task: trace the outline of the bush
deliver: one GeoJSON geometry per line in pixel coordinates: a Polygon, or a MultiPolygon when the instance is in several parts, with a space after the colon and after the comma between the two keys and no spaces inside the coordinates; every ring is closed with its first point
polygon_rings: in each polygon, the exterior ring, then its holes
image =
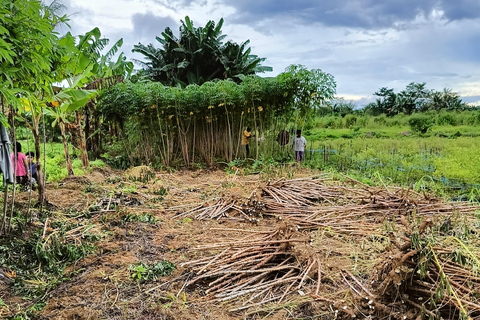
{"type": "Polygon", "coordinates": [[[348,128],[349,128],[355,125],[357,121],[357,117],[353,115],[349,114],[345,116],[345,127],[348,128]]]}
{"type": "Polygon", "coordinates": [[[456,125],[456,121],[454,117],[451,113],[441,113],[438,117],[436,122],[437,122],[438,125],[449,125],[454,126],[456,125]]]}
{"type": "Polygon", "coordinates": [[[433,123],[432,118],[424,115],[415,115],[410,118],[408,122],[410,127],[412,131],[417,133],[424,134],[433,126],[433,123]]]}

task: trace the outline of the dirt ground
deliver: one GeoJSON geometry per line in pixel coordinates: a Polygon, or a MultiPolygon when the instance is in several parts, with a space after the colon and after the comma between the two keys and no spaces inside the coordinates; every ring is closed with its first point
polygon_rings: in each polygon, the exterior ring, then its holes
{"type": "MultiPolygon", "coordinates": [[[[174,219],[175,215],[201,203],[211,201],[224,196],[246,197],[263,183],[261,175],[228,175],[223,171],[182,171],[173,173],[159,172],[146,183],[135,181],[135,175],[143,177],[141,169],[124,172],[107,169],[97,169],[85,176],[68,178],[57,184],[47,185],[47,198],[56,211],[74,210],[81,212],[102,200],[108,199],[108,195],[135,186],[136,190],[131,193],[122,192],[128,197],[136,200],[133,205],[120,205],[116,212],[97,213],[84,223],[95,223],[100,231],[109,234],[96,243],[96,252],[70,266],[65,272],[76,275],[47,293],[46,306],[39,314],[38,319],[234,319],[245,318],[240,314],[229,314],[226,307],[209,302],[202,294],[202,290],[183,287],[190,274],[180,263],[196,258],[203,253],[189,250],[200,244],[220,242],[242,235],[242,231],[234,232],[219,229],[256,229],[269,228],[269,220],[253,224],[230,220],[220,220],[200,221],[188,218],[174,219]],[[153,282],[135,282],[129,275],[128,266],[140,262],[150,263],[163,260],[171,261],[178,267],[172,274],[153,282]],[[155,224],[133,222],[118,224],[120,214],[149,212],[159,221],[155,224]],[[168,191],[161,197],[154,194],[162,188],[168,191]]],[[[28,304],[19,297],[11,295],[8,285],[0,281],[1,298],[9,307],[9,311],[20,310],[28,304]]],[[[19,193],[16,200],[19,206],[27,201],[29,193],[19,193]]],[[[297,176],[313,174],[307,170],[297,169],[297,176]]],[[[283,313],[278,311],[271,319],[283,319],[283,313]]]]}
{"type": "MultiPolygon", "coordinates": [[[[312,247],[327,260],[322,267],[322,297],[299,290],[277,305],[268,305],[260,311],[254,308],[230,311],[242,305],[242,301],[233,300],[223,302],[213,299],[206,291],[209,287],[207,282],[197,281],[191,285],[186,284],[195,276],[191,266],[182,264],[219,254],[221,250],[210,247],[198,249],[202,246],[242,239],[246,241],[253,235],[283,227],[284,221],[267,216],[258,215],[251,220],[231,216],[220,219],[198,220],[185,213],[202,204],[211,204],[220,199],[250,199],[253,192],[287,174],[280,171],[270,175],[262,174],[245,175],[206,170],[170,172],[155,172],[147,167],[138,167],[125,172],[97,168],[87,176],[67,178],[60,183],[48,185],[47,197],[53,208],[52,220],[68,211],[91,212],[88,218],[79,214],[74,223],[90,225],[90,232],[99,235],[95,253],[70,265],[64,272],[70,279],[49,291],[44,298],[46,305],[37,315],[36,319],[214,319],[352,319],[360,313],[349,312],[353,307],[359,310],[373,309],[368,298],[360,304],[352,298],[351,289],[341,285],[351,274],[350,282],[358,281],[351,273],[368,277],[387,253],[389,242],[368,232],[355,238],[331,233],[329,228],[318,230],[293,230],[310,239],[310,245],[297,245],[297,260],[308,259],[312,247]],[[149,265],[164,260],[170,261],[177,266],[172,274],[153,281],[137,281],[132,278],[129,266],[142,262],[149,265]],[[151,214],[157,219],[156,223],[121,220],[128,214],[142,215],[151,214]]],[[[8,283],[0,281],[0,297],[8,307],[0,307],[0,316],[13,313],[32,304],[12,294],[8,283]]],[[[301,168],[292,168],[288,169],[288,179],[314,176],[322,173],[301,168]]],[[[20,206],[28,200],[28,193],[20,193],[17,200],[20,206]]],[[[403,306],[404,319],[416,319],[416,313],[409,314],[403,306]]],[[[364,319],[376,319],[366,313],[364,319]]],[[[369,226],[362,226],[363,230],[368,230],[369,226]]],[[[382,220],[379,224],[390,223],[382,220]]]]}

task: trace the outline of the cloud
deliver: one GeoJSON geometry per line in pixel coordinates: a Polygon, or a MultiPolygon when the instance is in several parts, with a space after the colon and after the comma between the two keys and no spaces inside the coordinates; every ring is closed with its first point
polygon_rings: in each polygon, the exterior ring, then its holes
{"type": "Polygon", "coordinates": [[[321,23],[326,26],[374,29],[396,27],[400,28],[408,26],[408,22],[414,21],[419,17],[443,18],[449,21],[468,19],[474,19],[480,17],[480,3],[476,0],[419,0],[344,0],[328,1],[306,0],[287,1],[267,0],[260,1],[256,0],[243,0],[228,3],[237,9],[234,18],[237,23],[248,24],[259,24],[261,21],[281,17],[286,18],[297,23],[306,25],[316,23],[321,23]]]}
{"type": "Polygon", "coordinates": [[[179,23],[175,21],[172,17],[162,17],[156,16],[151,13],[136,13],[131,18],[133,26],[133,34],[138,38],[138,42],[147,43],[151,43],[156,42],[155,39],[156,36],[160,36],[166,27],[170,27],[174,32],[178,29],[179,23]]]}
{"type": "Polygon", "coordinates": [[[480,106],[480,95],[476,95],[478,96],[466,96],[462,97],[462,99],[463,101],[472,105],[475,105],[480,106]]]}

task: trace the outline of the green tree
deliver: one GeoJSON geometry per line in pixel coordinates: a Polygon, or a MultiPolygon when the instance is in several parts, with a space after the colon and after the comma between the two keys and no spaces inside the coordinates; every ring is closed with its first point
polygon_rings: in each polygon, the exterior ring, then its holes
{"type": "Polygon", "coordinates": [[[383,87],[378,91],[373,94],[378,97],[375,102],[369,103],[365,108],[365,112],[374,116],[377,116],[383,114],[390,115],[394,115],[396,111],[395,107],[396,95],[393,89],[385,88],[387,87],[383,87]]]}
{"type": "Polygon", "coordinates": [[[430,102],[425,106],[425,110],[439,110],[443,109],[450,110],[465,110],[469,108],[465,101],[464,103],[458,94],[447,88],[444,88],[443,91],[433,91],[430,96],[430,102]]]}
{"type": "Polygon", "coordinates": [[[238,82],[245,76],[261,72],[272,71],[271,67],[260,65],[265,59],[251,54],[251,49],[247,48],[248,40],[239,45],[230,41],[224,44],[223,40],[227,36],[222,34],[223,18],[217,23],[210,21],[203,27],[194,27],[192,22],[188,16],[181,22],[179,39],[174,35],[171,29],[167,27],[160,37],[155,37],[162,47],[156,48],[153,44],[145,45],[141,44],[135,45],[132,51],[142,54],[147,62],[136,60],[144,69],[149,78],[169,86],[180,86],[185,87],[189,84],[199,84],[216,79],[232,79],[238,82]]]}
{"type": "Polygon", "coordinates": [[[39,190],[39,202],[42,206],[45,201],[45,192],[41,162],[39,122],[44,108],[42,98],[53,95],[52,84],[54,80],[53,69],[65,50],[65,44],[60,42],[54,30],[57,25],[67,21],[66,16],[59,16],[56,12],[57,6],[55,2],[50,6],[44,6],[40,1],[20,0],[0,0],[1,5],[0,16],[1,23],[0,28],[0,91],[3,113],[8,106],[13,124],[14,115],[21,112],[31,115],[32,123],[28,125],[34,135],[36,159],[38,165],[37,170],[39,190]],[[26,107],[25,98],[29,101],[27,109],[26,107]]]}
{"type": "Polygon", "coordinates": [[[431,91],[425,88],[427,83],[416,83],[412,82],[402,91],[396,96],[394,108],[394,114],[397,114],[401,112],[407,114],[411,114],[415,112],[423,110],[428,103],[431,91]]]}

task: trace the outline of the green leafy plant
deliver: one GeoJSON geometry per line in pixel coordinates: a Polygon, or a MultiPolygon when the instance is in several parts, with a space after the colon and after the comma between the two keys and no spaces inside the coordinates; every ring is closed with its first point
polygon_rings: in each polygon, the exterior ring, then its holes
{"type": "Polygon", "coordinates": [[[157,223],[159,220],[154,217],[151,213],[147,213],[139,214],[129,213],[123,216],[122,217],[122,221],[127,222],[143,222],[153,224],[157,223]]]}
{"type": "Polygon", "coordinates": [[[161,277],[169,275],[176,269],[176,266],[172,263],[166,260],[154,263],[151,265],[141,262],[138,264],[133,264],[128,267],[128,269],[132,278],[137,281],[146,281],[150,280],[154,281],[161,277]]]}

